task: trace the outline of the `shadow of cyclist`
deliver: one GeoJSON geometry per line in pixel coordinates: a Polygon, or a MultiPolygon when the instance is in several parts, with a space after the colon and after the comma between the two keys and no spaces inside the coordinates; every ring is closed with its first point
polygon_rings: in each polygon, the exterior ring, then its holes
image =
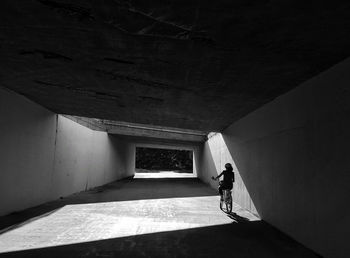
{"type": "Polygon", "coordinates": [[[245,223],[250,221],[249,219],[238,215],[237,213],[233,212],[232,212],[227,215],[227,216],[238,223],[245,223]]]}

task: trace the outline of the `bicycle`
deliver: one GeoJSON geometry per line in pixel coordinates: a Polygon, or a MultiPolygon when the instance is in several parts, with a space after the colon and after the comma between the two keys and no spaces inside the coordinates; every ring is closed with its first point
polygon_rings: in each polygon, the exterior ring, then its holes
{"type": "MultiPolygon", "coordinates": [[[[227,189],[223,189],[223,195],[220,199],[220,209],[224,212],[228,214],[232,212],[232,191],[227,189]]],[[[222,183],[222,181],[219,181],[219,185],[223,184],[222,183]]],[[[214,177],[211,178],[216,181],[219,179],[215,179],[214,177]]]]}

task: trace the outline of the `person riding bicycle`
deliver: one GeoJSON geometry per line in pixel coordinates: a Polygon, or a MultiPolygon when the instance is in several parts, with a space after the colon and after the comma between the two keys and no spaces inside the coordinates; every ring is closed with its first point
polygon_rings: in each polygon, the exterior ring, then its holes
{"type": "Polygon", "coordinates": [[[235,180],[233,169],[232,165],[230,163],[226,163],[225,166],[225,170],[220,173],[217,177],[212,177],[213,180],[217,180],[222,176],[224,176],[223,181],[220,181],[220,185],[218,189],[222,200],[223,198],[223,190],[231,190],[233,187],[233,183],[235,180]]]}

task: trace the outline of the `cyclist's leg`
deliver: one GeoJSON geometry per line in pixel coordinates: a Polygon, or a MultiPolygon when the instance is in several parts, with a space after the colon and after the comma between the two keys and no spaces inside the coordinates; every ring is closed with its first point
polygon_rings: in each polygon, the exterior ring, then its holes
{"type": "Polygon", "coordinates": [[[223,190],[227,190],[228,188],[228,186],[223,183],[225,182],[222,182],[221,186],[220,184],[220,193],[222,200],[224,196],[222,195],[224,195],[223,190]]]}

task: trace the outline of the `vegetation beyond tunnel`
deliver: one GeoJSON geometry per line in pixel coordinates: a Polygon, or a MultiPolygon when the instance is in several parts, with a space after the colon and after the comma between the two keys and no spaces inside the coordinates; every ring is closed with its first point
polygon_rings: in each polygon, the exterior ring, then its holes
{"type": "Polygon", "coordinates": [[[160,149],[139,147],[136,150],[136,169],[155,170],[174,170],[180,172],[193,172],[193,152],[188,150],[182,150],[160,149]]]}

